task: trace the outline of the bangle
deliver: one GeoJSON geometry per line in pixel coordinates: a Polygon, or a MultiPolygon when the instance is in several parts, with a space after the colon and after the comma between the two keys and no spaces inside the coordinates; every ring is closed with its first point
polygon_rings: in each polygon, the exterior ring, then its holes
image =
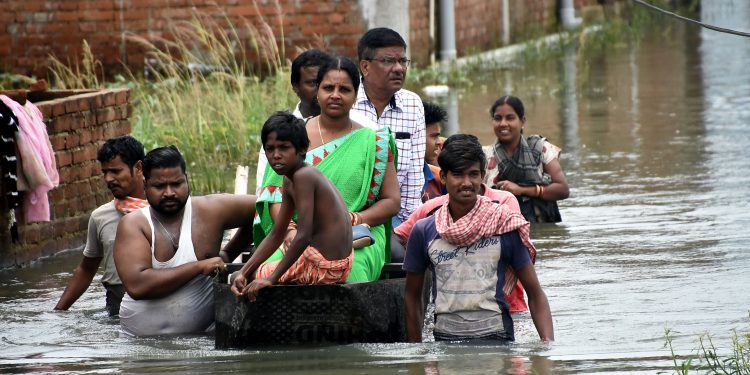
{"type": "Polygon", "coordinates": [[[362,220],[360,214],[357,212],[353,213],[353,214],[355,218],[353,225],[358,225],[362,223],[362,220]]]}
{"type": "Polygon", "coordinates": [[[535,185],[535,196],[538,197],[540,196],[540,185],[536,184],[538,185],[535,185]]]}
{"type": "Polygon", "coordinates": [[[539,198],[542,198],[545,189],[544,186],[540,186],[540,191],[538,195],[539,198]]]}

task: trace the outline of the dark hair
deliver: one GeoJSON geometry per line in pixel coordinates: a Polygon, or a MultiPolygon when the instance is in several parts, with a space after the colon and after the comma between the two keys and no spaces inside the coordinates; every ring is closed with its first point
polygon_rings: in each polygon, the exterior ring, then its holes
{"type": "Polygon", "coordinates": [[[186,163],[184,158],[176,146],[172,145],[168,146],[156,148],[148,152],[145,157],[143,163],[143,173],[145,180],[149,179],[153,169],[169,168],[180,167],[183,173],[186,174],[186,163]]]}
{"type": "Polygon", "coordinates": [[[525,117],[525,113],[524,106],[521,100],[517,97],[509,95],[501,97],[495,101],[490,110],[490,116],[494,116],[494,114],[497,108],[498,107],[504,104],[510,105],[514,110],[519,118],[522,119],[525,117]]]}
{"type": "Polygon", "coordinates": [[[131,170],[138,161],[143,161],[145,156],[143,145],[138,140],[131,136],[127,135],[119,137],[108,139],[98,151],[97,156],[98,162],[103,163],[109,161],[119,156],[124,163],[128,165],[131,170]]]}
{"type": "Polygon", "coordinates": [[[447,112],[443,108],[436,104],[428,101],[423,101],[424,112],[425,120],[425,124],[428,125],[435,123],[442,122],[447,120],[447,112]]]}
{"type": "Polygon", "coordinates": [[[326,73],[332,70],[344,70],[349,76],[353,85],[355,93],[358,91],[360,83],[359,74],[357,67],[349,58],[341,56],[335,56],[319,69],[317,78],[318,86],[321,83],[326,73]]]}
{"type": "Polygon", "coordinates": [[[402,37],[395,31],[384,27],[369,29],[360,39],[357,46],[358,59],[361,61],[373,58],[377,49],[381,48],[398,46],[406,49],[406,43],[402,37]]]}
{"type": "Polygon", "coordinates": [[[304,121],[286,111],[277,111],[270,116],[263,125],[261,132],[261,140],[264,147],[271,132],[276,132],[276,139],[280,141],[288,141],[292,143],[297,150],[307,149],[310,143],[305,126],[304,121]]]}
{"type": "Polygon", "coordinates": [[[331,56],[328,54],[318,49],[311,49],[303,52],[294,59],[291,66],[291,84],[299,84],[301,78],[300,69],[306,67],[321,67],[327,62],[331,60],[331,56]]]}
{"type": "Polygon", "coordinates": [[[442,171],[447,172],[463,172],[475,163],[480,162],[480,172],[485,173],[487,161],[481,144],[476,136],[468,134],[454,134],[446,139],[438,156],[438,164],[442,171]]]}

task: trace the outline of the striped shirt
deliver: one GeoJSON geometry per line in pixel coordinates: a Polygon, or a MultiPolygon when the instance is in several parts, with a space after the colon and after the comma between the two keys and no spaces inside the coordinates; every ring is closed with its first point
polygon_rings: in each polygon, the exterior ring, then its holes
{"type": "Polygon", "coordinates": [[[381,116],[377,116],[377,110],[367,96],[362,83],[359,89],[357,99],[352,108],[351,117],[355,119],[354,113],[377,123],[380,128],[389,127],[396,141],[398,152],[397,176],[400,189],[401,207],[397,217],[404,222],[417,208],[421,203],[421,191],[425,181],[423,169],[426,141],[426,130],[423,104],[420,97],[413,92],[403,89],[396,92],[381,116]]]}

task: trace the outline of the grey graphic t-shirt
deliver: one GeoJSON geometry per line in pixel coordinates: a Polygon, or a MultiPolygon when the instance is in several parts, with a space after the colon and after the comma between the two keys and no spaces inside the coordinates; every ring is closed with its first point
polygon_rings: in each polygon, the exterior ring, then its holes
{"type": "Polygon", "coordinates": [[[507,264],[518,270],[530,265],[531,261],[527,250],[516,231],[484,238],[468,246],[455,246],[440,238],[435,228],[434,215],[417,222],[409,238],[403,268],[408,272],[424,272],[428,267],[433,270],[433,293],[436,311],[435,332],[462,337],[478,337],[495,334],[504,334],[513,340],[513,327],[508,305],[502,292],[507,264]]]}

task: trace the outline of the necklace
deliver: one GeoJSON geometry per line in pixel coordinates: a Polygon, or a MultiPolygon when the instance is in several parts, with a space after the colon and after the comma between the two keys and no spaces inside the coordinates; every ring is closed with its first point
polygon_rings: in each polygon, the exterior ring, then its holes
{"type": "Polygon", "coordinates": [[[176,242],[175,239],[169,232],[162,223],[156,216],[152,215],[152,217],[159,225],[162,232],[169,240],[172,246],[175,251],[178,249],[179,245],[179,235],[178,233],[177,240],[176,242]]]}
{"type": "MultiPolygon", "coordinates": [[[[317,127],[321,141],[322,142],[321,145],[325,145],[327,143],[324,139],[322,133],[320,125],[320,117],[318,117],[317,123],[317,127]]],[[[351,131],[353,127],[351,120],[349,122],[349,127],[348,131],[351,131]]]]}
{"type": "Polygon", "coordinates": [[[325,140],[324,140],[320,126],[320,118],[318,118],[317,125],[317,127],[321,141],[321,145],[322,145],[326,144],[325,140]]]}

